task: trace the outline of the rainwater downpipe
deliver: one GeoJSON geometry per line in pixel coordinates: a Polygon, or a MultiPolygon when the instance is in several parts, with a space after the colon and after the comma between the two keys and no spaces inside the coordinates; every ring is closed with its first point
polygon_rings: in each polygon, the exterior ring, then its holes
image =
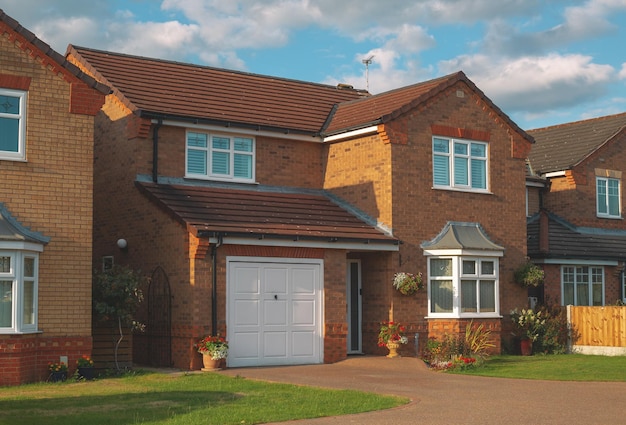
{"type": "Polygon", "coordinates": [[[212,247],[211,255],[212,259],[212,282],[211,317],[211,335],[216,337],[217,333],[217,321],[218,323],[217,314],[217,249],[221,246],[223,238],[222,234],[218,234],[216,243],[212,247]]]}
{"type": "Polygon", "coordinates": [[[153,133],[153,162],[152,175],[152,179],[154,183],[158,183],[158,144],[159,130],[163,122],[161,118],[159,118],[154,128],[153,133]]]}

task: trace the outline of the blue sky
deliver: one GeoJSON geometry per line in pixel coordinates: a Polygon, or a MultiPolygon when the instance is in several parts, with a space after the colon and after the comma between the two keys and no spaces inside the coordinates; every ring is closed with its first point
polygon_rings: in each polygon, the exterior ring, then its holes
{"type": "Polygon", "coordinates": [[[194,63],[300,80],[330,84],[345,83],[377,93],[431,79],[461,70],[523,129],[531,129],[626,111],[626,0],[438,0],[434,1],[380,0],[62,0],[3,0],[0,8],[62,54],[70,44],[118,52],[194,63]],[[362,60],[373,55],[366,82],[366,70],[362,60]]]}

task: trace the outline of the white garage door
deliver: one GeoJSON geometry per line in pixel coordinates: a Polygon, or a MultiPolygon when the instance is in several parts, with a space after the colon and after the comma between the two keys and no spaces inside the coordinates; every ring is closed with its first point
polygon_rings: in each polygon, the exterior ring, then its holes
{"type": "Polygon", "coordinates": [[[230,346],[227,362],[229,367],[322,363],[323,358],[322,317],[322,260],[300,260],[245,258],[228,258],[227,338],[230,346]]]}

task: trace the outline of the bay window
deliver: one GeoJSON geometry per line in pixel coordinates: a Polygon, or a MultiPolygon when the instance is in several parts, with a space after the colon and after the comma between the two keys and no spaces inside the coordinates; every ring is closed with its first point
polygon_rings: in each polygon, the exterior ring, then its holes
{"type": "Polygon", "coordinates": [[[38,265],[38,253],[26,251],[0,251],[0,333],[20,333],[37,331],[38,265]]]}
{"type": "Polygon", "coordinates": [[[439,257],[429,257],[428,270],[429,317],[465,317],[484,316],[495,317],[499,315],[498,291],[498,259],[489,257],[443,256],[439,257]]]}

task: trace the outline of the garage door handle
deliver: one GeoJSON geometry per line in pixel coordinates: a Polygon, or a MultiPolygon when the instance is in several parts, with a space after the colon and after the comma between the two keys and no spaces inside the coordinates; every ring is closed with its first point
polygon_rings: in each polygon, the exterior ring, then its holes
{"type": "Polygon", "coordinates": [[[274,295],[274,299],[277,300],[278,298],[278,296],[276,295],[274,295]]]}

